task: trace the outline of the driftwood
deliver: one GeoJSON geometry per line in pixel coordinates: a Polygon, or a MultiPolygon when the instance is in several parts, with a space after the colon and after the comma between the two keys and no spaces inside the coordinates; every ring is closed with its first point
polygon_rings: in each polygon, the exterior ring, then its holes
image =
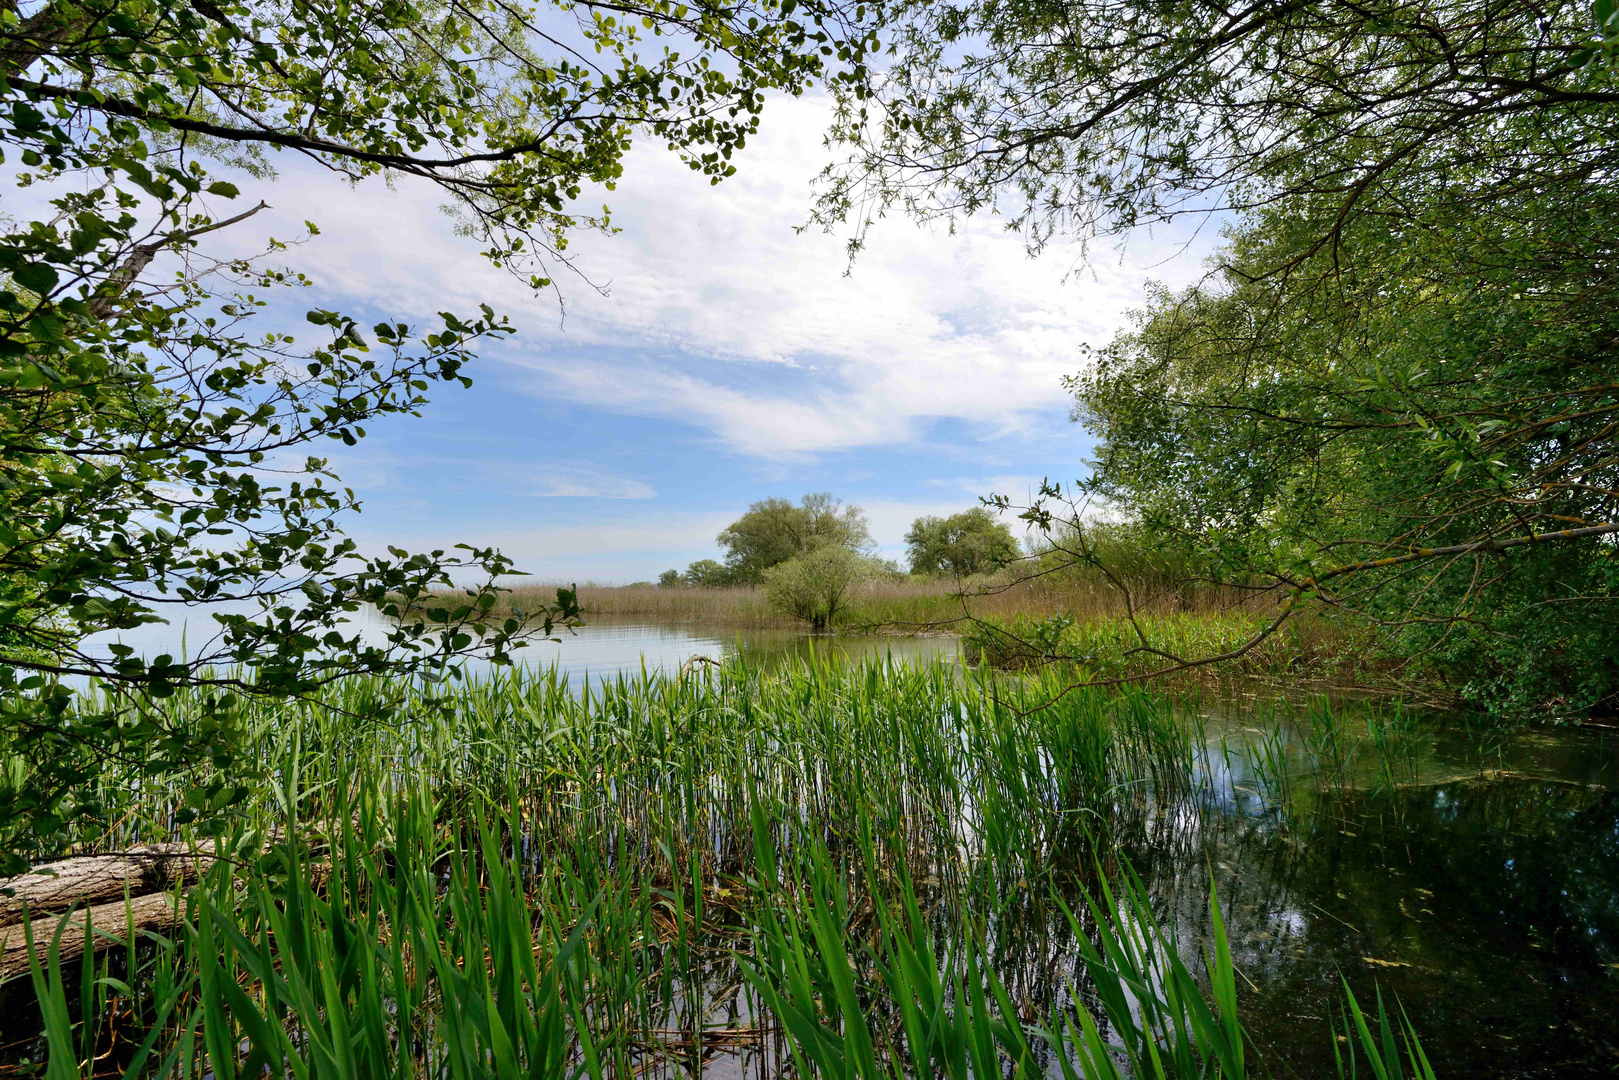
{"type": "Polygon", "coordinates": [[[173,889],[194,883],[214,858],[178,844],[149,845],[123,852],[74,857],[37,867],[30,873],[0,881],[0,982],[28,974],[29,958],[24,919],[30,921],[36,951],[42,962],[62,920],[62,913],[72,910],[59,938],[59,957],[63,963],[81,958],[87,947],[94,953],[116,946],[127,939],[131,924],[137,932],[171,928],[179,920],[173,889]]]}
{"type": "MultiPolygon", "coordinates": [[[[168,892],[156,892],[110,903],[100,904],[72,912],[68,915],[59,940],[59,956],[63,964],[81,957],[87,946],[94,952],[121,946],[126,940],[132,923],[136,932],[168,929],[180,921],[182,914],[176,907],[176,897],[168,892]]],[[[27,975],[30,969],[28,944],[24,926],[21,922],[0,928],[0,982],[27,975]]],[[[35,950],[43,961],[63,919],[62,915],[47,915],[30,920],[35,950]]]]}
{"type": "MultiPolygon", "coordinates": [[[[29,873],[0,881],[0,983],[29,973],[24,918],[30,922],[36,951],[42,962],[62,920],[62,914],[71,910],[59,941],[59,957],[63,964],[80,959],[88,946],[93,953],[124,946],[132,925],[136,933],[171,929],[183,920],[185,887],[195,884],[216,860],[216,856],[181,844],[151,844],[121,852],[73,857],[37,867],[29,873]]],[[[319,889],[330,876],[330,863],[323,861],[305,867],[310,884],[319,889]]],[[[282,829],[272,826],[267,832],[272,840],[280,838],[282,829]]]]}
{"type": "MultiPolygon", "coordinates": [[[[27,874],[0,880],[0,983],[29,973],[24,920],[30,921],[36,952],[43,962],[64,913],[71,911],[59,942],[59,957],[63,963],[81,958],[87,947],[94,953],[121,946],[128,940],[131,924],[136,932],[169,930],[183,921],[186,887],[195,884],[219,857],[184,844],[148,844],[125,851],[72,857],[36,867],[27,874]]],[[[318,889],[331,877],[330,861],[322,860],[305,866],[310,885],[318,889]]],[[[280,841],[284,830],[273,824],[264,833],[270,842],[280,841]]]]}
{"type": "Polygon", "coordinates": [[[30,873],[0,881],[0,927],[19,921],[25,910],[34,917],[64,912],[73,907],[100,904],[135,896],[164,891],[176,884],[193,884],[213,861],[213,857],[179,844],[148,845],[125,852],[75,857],[39,866],[30,873]]]}

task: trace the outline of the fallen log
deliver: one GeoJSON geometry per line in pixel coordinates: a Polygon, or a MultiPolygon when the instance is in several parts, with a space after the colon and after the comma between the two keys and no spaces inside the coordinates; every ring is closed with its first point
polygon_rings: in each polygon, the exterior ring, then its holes
{"type": "MultiPolygon", "coordinates": [[[[100,904],[69,913],[63,926],[63,915],[47,915],[29,920],[35,949],[43,963],[48,954],[48,949],[60,926],[59,957],[63,965],[81,958],[87,947],[96,952],[122,946],[128,939],[131,925],[136,932],[166,930],[178,924],[184,915],[175,905],[184,903],[169,892],[158,892],[109,903],[100,904]]],[[[29,973],[29,951],[24,924],[18,923],[0,929],[0,983],[29,973]]]]}
{"type": "Polygon", "coordinates": [[[193,884],[213,861],[213,857],[179,844],[149,845],[119,853],[73,857],[37,867],[30,873],[0,881],[0,926],[12,924],[23,918],[24,911],[34,917],[64,912],[75,906],[90,906],[166,890],[177,884],[193,884]]]}

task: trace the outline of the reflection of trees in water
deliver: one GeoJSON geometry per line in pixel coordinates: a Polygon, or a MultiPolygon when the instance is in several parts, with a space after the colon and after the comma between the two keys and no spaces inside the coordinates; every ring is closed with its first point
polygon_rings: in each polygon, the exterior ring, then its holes
{"type": "MultiPolygon", "coordinates": [[[[1208,765],[1206,790],[1180,798],[1116,787],[1117,804],[1101,815],[1052,816],[1052,808],[1075,805],[1059,784],[1016,806],[995,803],[969,782],[966,818],[931,822],[890,845],[914,871],[939,943],[957,939],[966,922],[981,928],[993,963],[1025,1021],[1044,1023],[1075,989],[1084,1002],[1090,991],[1066,917],[1049,899],[1054,886],[1092,930],[1083,895],[1097,895],[1097,862],[1110,877],[1121,869],[1110,853],[1123,854],[1148,885],[1163,924],[1176,930],[1193,971],[1208,934],[1208,887],[1212,872],[1227,917],[1244,1013],[1265,1071],[1281,1077],[1332,1076],[1330,1020],[1341,1002],[1340,971],[1364,1003],[1374,1007],[1377,989],[1400,998],[1442,1076],[1612,1075],[1619,1060],[1610,1018],[1619,1015],[1619,935],[1619,795],[1582,783],[1478,778],[1479,770],[1435,758],[1425,768],[1469,772],[1476,778],[1371,791],[1338,785],[1326,794],[1301,779],[1279,813],[1239,764],[1208,765]]],[[[1548,745],[1533,752],[1575,776],[1602,771],[1589,755],[1548,745]]]]}
{"type": "Polygon", "coordinates": [[[1619,796],[1577,785],[1524,781],[1463,782],[1320,803],[1293,821],[1212,813],[1193,823],[1176,815],[1127,852],[1189,944],[1207,934],[1207,888],[1211,867],[1225,912],[1235,960],[1251,985],[1243,986],[1246,1019],[1268,1066],[1280,1075],[1323,1075],[1331,1071],[1326,1018],[1336,1007],[1340,969],[1364,1003],[1374,995],[1374,983],[1399,997],[1425,1041],[1438,1072],[1452,1076],[1611,1075],[1619,1065],[1619,1042],[1610,1026],[1619,1009],[1619,905],[1619,796]]]}
{"type": "MultiPolygon", "coordinates": [[[[1211,870],[1227,920],[1245,1016],[1265,1070],[1284,1077],[1331,1075],[1329,1020],[1341,1002],[1340,971],[1364,1004],[1394,994],[1409,1013],[1441,1077],[1609,1076],[1619,1067],[1619,1042],[1611,1023],[1619,1013],[1619,809],[1619,795],[1577,784],[1506,780],[1468,781],[1319,801],[1291,816],[1237,813],[1229,802],[1202,811],[1184,802],[1167,811],[1122,816],[1114,823],[1121,850],[1149,887],[1164,925],[1175,927],[1191,966],[1208,937],[1208,888],[1211,870]]],[[[1043,1020],[1077,988],[1083,1001],[1090,989],[1065,917],[1047,900],[1052,882],[1082,916],[1083,892],[1096,893],[1094,846],[1078,843],[1053,859],[1045,882],[999,881],[985,912],[990,956],[1027,1020],[1043,1020]]],[[[941,905],[939,930],[952,921],[941,905]]]]}

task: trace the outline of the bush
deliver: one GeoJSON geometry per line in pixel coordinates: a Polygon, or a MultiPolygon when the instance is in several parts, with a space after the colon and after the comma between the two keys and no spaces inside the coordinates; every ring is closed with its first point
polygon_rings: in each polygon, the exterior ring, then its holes
{"type": "Polygon", "coordinates": [[[809,623],[814,632],[824,631],[838,613],[857,594],[859,587],[873,575],[872,561],[840,545],[828,544],[763,571],[763,589],[772,607],[809,623]]]}

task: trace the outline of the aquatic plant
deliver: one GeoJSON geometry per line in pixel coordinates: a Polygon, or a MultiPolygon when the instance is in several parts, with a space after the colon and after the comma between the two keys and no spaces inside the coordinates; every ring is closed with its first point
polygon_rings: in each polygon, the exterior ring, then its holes
{"type": "MultiPolygon", "coordinates": [[[[987,1068],[993,1046],[1009,1061],[1085,1058],[1085,1023],[1116,1034],[1121,1023],[1095,995],[1103,967],[1123,953],[1160,967],[1129,979],[1181,977],[1165,950],[1184,948],[1125,893],[1108,893],[1120,841],[1137,843],[1159,816],[1198,804],[1210,775],[1196,767],[1206,735],[1174,698],[1143,690],[1066,692],[1059,672],[1012,680],[943,663],[914,666],[813,661],[766,672],[740,661],[685,675],[643,674],[572,688],[554,673],[513,672],[466,684],[416,684],[386,722],[354,720],[390,687],[355,679],[302,706],[243,712],[238,760],[254,762],[231,832],[197,837],[183,815],[199,787],[189,778],[110,773],[104,795],[110,819],[82,840],[117,847],[190,838],[220,856],[186,899],[174,931],[115,935],[133,943],[57,963],[47,953],[32,974],[42,1033],[32,1054],[60,1080],[89,1073],[340,1076],[653,1076],[700,1072],[713,1054],[735,1054],[759,1072],[825,1067],[782,1007],[840,1029],[862,1015],[881,1049],[844,1069],[987,1068]],[[1083,957],[1090,985],[1065,989],[1064,958],[1083,957]],[[825,984],[840,948],[858,981],[825,984]],[[808,1013],[855,986],[835,1017],[808,1013]]],[[[1203,975],[1186,974],[1166,1008],[1188,1008],[1203,975]]],[[[1143,1029],[1158,1043],[1169,1037],[1163,1016],[1143,1029]]]]}

